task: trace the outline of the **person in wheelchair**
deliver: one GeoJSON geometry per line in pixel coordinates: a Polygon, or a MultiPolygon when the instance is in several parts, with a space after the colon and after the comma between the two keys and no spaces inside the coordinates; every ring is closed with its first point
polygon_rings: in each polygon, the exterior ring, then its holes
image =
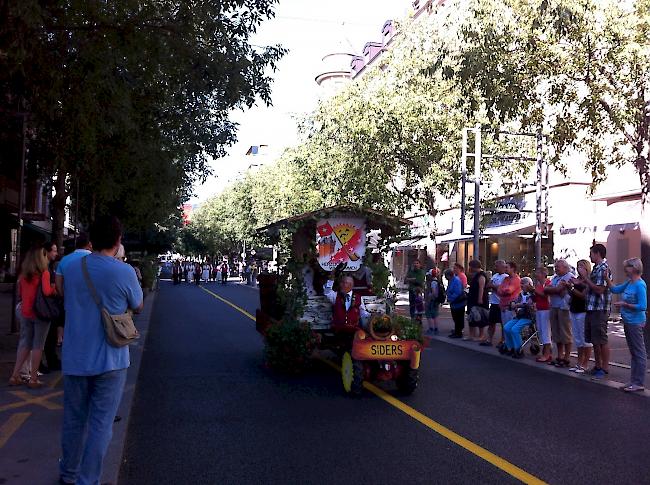
{"type": "MultiPolygon", "coordinates": [[[[513,319],[504,323],[505,344],[500,350],[501,353],[510,355],[514,358],[523,358],[521,331],[526,327],[532,324],[534,312],[534,305],[531,293],[527,291],[522,291],[515,301],[511,302],[510,308],[514,315],[513,319]]],[[[521,288],[527,288],[532,286],[532,279],[525,277],[521,279],[521,288]]]]}

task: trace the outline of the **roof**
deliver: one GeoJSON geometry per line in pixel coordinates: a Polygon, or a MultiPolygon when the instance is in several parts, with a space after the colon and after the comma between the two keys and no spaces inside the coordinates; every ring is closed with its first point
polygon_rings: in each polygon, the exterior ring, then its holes
{"type": "Polygon", "coordinates": [[[336,212],[343,212],[348,213],[353,216],[360,216],[365,217],[367,221],[368,229],[380,229],[385,230],[389,233],[397,233],[402,226],[407,226],[413,224],[410,220],[377,210],[350,205],[337,205],[328,208],[324,208],[279,220],[273,223],[257,229],[257,232],[266,232],[270,230],[282,228],[294,223],[301,222],[305,225],[311,223],[315,224],[317,220],[336,212]]]}

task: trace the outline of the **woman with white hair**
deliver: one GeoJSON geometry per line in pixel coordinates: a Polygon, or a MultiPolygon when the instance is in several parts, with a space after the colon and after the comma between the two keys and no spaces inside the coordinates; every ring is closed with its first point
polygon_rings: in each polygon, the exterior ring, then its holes
{"type": "MultiPolygon", "coordinates": [[[[514,358],[523,358],[521,332],[524,328],[532,323],[533,305],[531,292],[524,291],[510,304],[510,308],[513,313],[514,318],[504,324],[505,344],[502,353],[510,355],[514,358]]],[[[521,288],[528,288],[533,286],[532,278],[524,277],[521,280],[521,288]]]]}
{"type": "Polygon", "coordinates": [[[644,328],[646,323],[647,297],[647,285],[641,278],[643,271],[643,264],[639,258],[631,258],[624,261],[624,270],[628,279],[620,284],[614,285],[608,275],[606,281],[612,293],[622,295],[621,299],[613,304],[620,309],[623,322],[626,341],[631,354],[631,382],[621,388],[627,392],[634,392],[643,391],[647,361],[647,356],[644,341],[644,328]]]}

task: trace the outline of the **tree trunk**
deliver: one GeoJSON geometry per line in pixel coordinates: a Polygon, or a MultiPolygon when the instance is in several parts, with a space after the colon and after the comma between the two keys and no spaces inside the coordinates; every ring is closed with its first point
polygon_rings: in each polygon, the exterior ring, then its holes
{"type": "Polygon", "coordinates": [[[53,242],[55,242],[58,247],[63,247],[66,202],[68,195],[66,188],[66,183],[67,173],[60,168],[57,174],[57,179],[55,183],[55,189],[56,193],[52,200],[52,232],[53,242]]]}

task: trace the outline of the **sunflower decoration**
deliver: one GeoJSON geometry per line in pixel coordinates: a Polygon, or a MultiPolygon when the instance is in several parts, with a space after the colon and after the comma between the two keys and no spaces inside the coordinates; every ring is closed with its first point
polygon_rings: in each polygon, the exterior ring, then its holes
{"type": "Polygon", "coordinates": [[[393,333],[394,329],[393,323],[391,317],[387,315],[376,315],[371,318],[369,327],[370,333],[374,339],[379,340],[385,340],[389,338],[393,333]]]}

